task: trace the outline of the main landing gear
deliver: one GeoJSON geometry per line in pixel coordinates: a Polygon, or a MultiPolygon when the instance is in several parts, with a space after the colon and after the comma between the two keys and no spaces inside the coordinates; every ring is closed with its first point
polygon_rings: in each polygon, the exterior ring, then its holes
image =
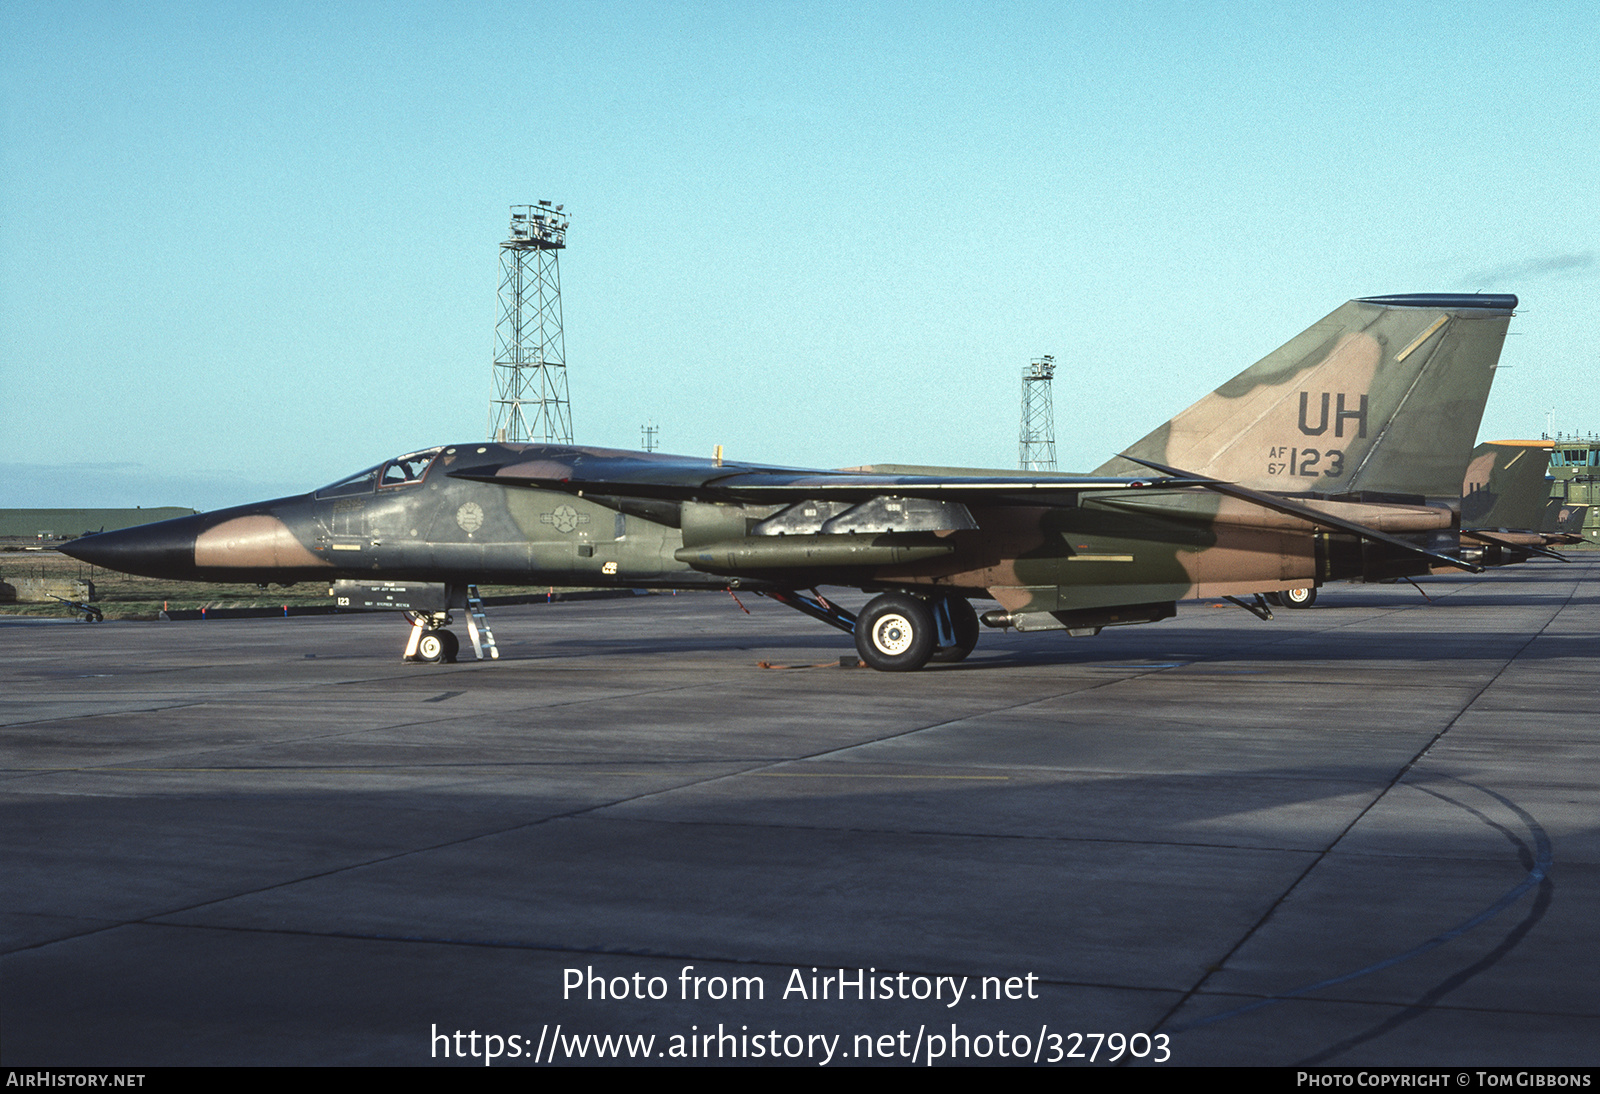
{"type": "Polygon", "coordinates": [[[976,646],[981,630],[977,614],[965,597],[939,595],[926,598],[903,592],[883,593],[870,601],[857,616],[823,599],[814,589],[810,597],[794,591],[762,590],[767,597],[853,635],[859,655],[868,666],[881,671],[916,671],[932,660],[948,663],[963,661],[976,646]]]}
{"type": "Polygon", "coordinates": [[[952,663],[964,660],[974,649],[978,641],[981,629],[977,614],[967,599],[960,597],[947,597],[940,600],[935,615],[935,623],[943,630],[937,610],[943,609],[948,615],[950,627],[947,636],[948,644],[939,645],[932,656],[932,660],[945,663],[952,663]]]}
{"type": "Polygon", "coordinates": [[[1317,589],[1313,587],[1307,587],[1266,594],[1267,598],[1273,603],[1289,609],[1302,609],[1311,607],[1317,600],[1317,589]]]}
{"type": "Polygon", "coordinates": [[[940,597],[930,601],[907,593],[884,593],[870,601],[857,618],[854,634],[858,652],[867,665],[881,671],[916,671],[931,661],[957,662],[969,655],[975,647],[979,636],[979,621],[969,602],[962,597],[940,597]]]}

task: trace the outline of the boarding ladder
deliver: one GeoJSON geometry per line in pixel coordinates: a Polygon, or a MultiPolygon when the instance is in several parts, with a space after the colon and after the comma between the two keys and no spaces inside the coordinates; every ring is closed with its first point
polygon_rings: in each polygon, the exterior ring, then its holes
{"type": "Polygon", "coordinates": [[[499,659],[500,653],[487,620],[482,599],[477,585],[468,585],[466,591],[468,613],[467,622],[469,633],[477,659],[499,659]]]}

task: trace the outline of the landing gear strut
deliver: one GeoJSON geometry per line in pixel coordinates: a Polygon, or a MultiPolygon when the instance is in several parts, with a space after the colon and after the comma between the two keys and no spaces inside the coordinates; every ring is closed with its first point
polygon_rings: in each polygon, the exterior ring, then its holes
{"type": "Polygon", "coordinates": [[[939,596],[929,599],[907,593],[893,592],[882,594],[869,601],[859,615],[853,615],[815,593],[809,597],[791,590],[762,590],[767,597],[853,635],[859,656],[868,666],[881,671],[915,671],[925,666],[930,659],[948,663],[964,660],[976,646],[980,631],[978,616],[966,598],[959,596],[939,596]]]}
{"type": "MultiPolygon", "coordinates": [[[[411,662],[434,663],[456,663],[461,641],[454,632],[444,629],[453,621],[449,610],[428,610],[416,609],[403,612],[412,627],[402,660],[411,662]]],[[[459,597],[464,596],[467,628],[477,659],[499,659],[500,653],[487,619],[481,595],[476,585],[467,585],[464,593],[447,594],[440,602],[462,607],[459,597]]]]}
{"type": "Polygon", "coordinates": [[[934,606],[935,620],[939,627],[939,646],[932,655],[931,660],[946,663],[963,661],[975,648],[980,634],[980,624],[976,613],[967,599],[957,596],[941,598],[934,606]]]}
{"type": "Polygon", "coordinates": [[[459,640],[454,632],[444,629],[451,621],[449,612],[433,612],[409,611],[404,614],[411,624],[411,631],[403,658],[407,661],[431,663],[455,663],[459,650],[459,640]]]}

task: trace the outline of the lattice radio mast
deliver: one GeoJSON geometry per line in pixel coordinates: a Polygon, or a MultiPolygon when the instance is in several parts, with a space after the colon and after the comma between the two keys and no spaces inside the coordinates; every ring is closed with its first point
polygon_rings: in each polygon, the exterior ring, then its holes
{"type": "Polygon", "coordinates": [[[501,442],[573,443],[564,350],[558,257],[564,247],[568,221],[562,207],[543,199],[535,205],[511,205],[509,237],[500,245],[499,315],[488,426],[489,440],[501,442]]]}
{"type": "Polygon", "coordinates": [[[1022,374],[1022,401],[1019,449],[1019,466],[1022,470],[1051,471],[1056,469],[1052,383],[1055,368],[1053,356],[1047,355],[1032,361],[1022,374]]]}

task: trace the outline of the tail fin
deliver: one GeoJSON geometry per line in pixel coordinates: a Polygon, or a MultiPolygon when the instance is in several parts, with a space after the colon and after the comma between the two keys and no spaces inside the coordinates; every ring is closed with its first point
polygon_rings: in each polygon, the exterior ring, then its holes
{"type": "MultiPolygon", "coordinates": [[[[1380,296],[1350,301],[1123,452],[1268,492],[1334,494],[1368,492],[1457,499],[1516,297],[1509,295],[1445,295],[1380,296]]],[[[1138,475],[1139,466],[1117,458],[1097,469],[1096,474],[1138,475]]]]}
{"type": "Polygon", "coordinates": [[[1462,528],[1538,530],[1549,498],[1549,489],[1546,479],[1552,445],[1550,441],[1500,441],[1481,444],[1474,449],[1462,486],[1461,519],[1462,528]]]}
{"type": "Polygon", "coordinates": [[[1552,499],[1547,503],[1539,531],[1564,536],[1578,536],[1581,540],[1583,526],[1587,517],[1589,505],[1574,505],[1558,499],[1552,499]]]}

